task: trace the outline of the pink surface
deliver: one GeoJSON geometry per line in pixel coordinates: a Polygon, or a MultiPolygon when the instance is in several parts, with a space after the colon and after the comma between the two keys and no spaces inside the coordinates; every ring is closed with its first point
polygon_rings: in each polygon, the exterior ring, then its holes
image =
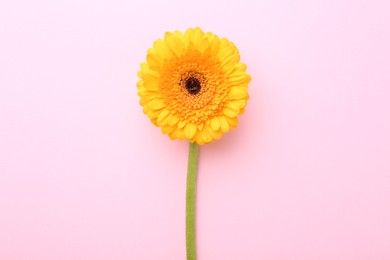
{"type": "Polygon", "coordinates": [[[185,193],[187,142],[171,141],[149,122],[137,100],[136,73],[148,47],[166,31],[196,26],[228,38],[237,44],[253,78],[250,88],[251,98],[237,130],[228,133],[221,140],[201,148],[198,184],[198,260],[265,259],[269,260],[350,259],[385,260],[390,258],[390,1],[281,1],[154,1],[37,1],[1,1],[0,9],[0,260],[185,259],[185,193]]]}

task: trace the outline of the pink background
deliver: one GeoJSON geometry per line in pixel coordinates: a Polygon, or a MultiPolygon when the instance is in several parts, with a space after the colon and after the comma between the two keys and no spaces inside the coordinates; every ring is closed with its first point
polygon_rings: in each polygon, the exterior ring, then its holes
{"type": "Polygon", "coordinates": [[[198,255],[200,260],[274,259],[283,260],[327,259],[390,260],[390,1],[309,0],[247,1],[101,1],[84,0],[60,1],[1,1],[0,9],[0,260],[185,259],[185,194],[187,142],[171,141],[149,122],[137,101],[136,73],[148,47],[166,31],[196,26],[229,38],[237,45],[253,79],[250,85],[251,98],[237,130],[228,133],[220,141],[201,147],[198,184],[198,255]]]}

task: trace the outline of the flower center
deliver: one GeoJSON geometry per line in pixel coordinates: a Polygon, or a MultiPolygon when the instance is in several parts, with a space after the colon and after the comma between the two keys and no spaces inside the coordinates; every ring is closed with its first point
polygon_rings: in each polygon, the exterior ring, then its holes
{"type": "Polygon", "coordinates": [[[193,77],[189,77],[186,81],[185,83],[185,87],[186,89],[190,94],[195,95],[199,93],[201,89],[201,84],[199,80],[197,78],[193,77]]]}

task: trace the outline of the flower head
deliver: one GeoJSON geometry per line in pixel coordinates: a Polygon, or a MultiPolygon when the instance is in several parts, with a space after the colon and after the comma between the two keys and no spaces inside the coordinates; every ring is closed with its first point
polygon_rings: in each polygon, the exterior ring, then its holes
{"type": "Polygon", "coordinates": [[[153,124],[162,128],[162,132],[169,135],[170,139],[188,139],[199,144],[207,143],[220,138],[222,134],[236,127],[238,122],[238,115],[243,113],[249,96],[247,90],[251,78],[246,72],[246,65],[239,62],[240,58],[238,50],[233,43],[224,38],[220,38],[210,32],[205,33],[199,28],[190,28],[183,34],[179,31],[165,33],[164,39],[160,39],[154,42],[153,47],[148,50],[146,62],[141,63],[141,70],[137,73],[141,80],[137,82],[140,104],[144,107],[143,111],[150,119],[153,124]]]}

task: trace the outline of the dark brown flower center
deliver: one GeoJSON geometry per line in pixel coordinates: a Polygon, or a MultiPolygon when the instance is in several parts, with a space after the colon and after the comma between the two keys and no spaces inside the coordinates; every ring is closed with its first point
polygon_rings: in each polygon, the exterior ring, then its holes
{"type": "Polygon", "coordinates": [[[189,77],[186,81],[185,83],[185,87],[186,89],[190,94],[195,95],[199,93],[201,89],[201,84],[199,80],[197,78],[193,77],[189,77]]]}

